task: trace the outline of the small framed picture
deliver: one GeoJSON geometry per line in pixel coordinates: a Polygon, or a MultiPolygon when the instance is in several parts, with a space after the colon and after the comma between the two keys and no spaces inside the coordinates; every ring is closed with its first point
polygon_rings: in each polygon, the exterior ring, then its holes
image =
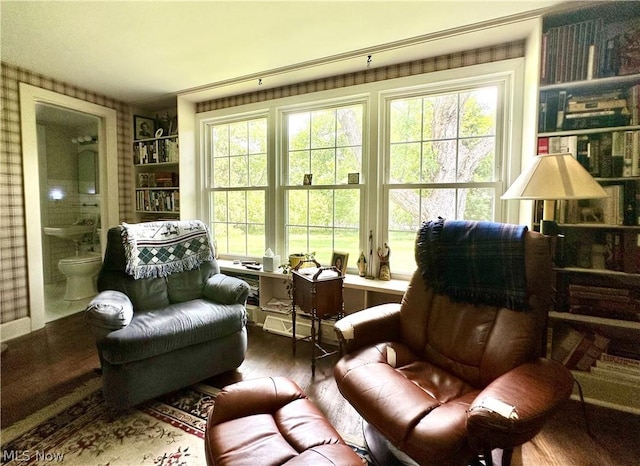
{"type": "Polygon", "coordinates": [[[348,184],[359,184],[359,182],[360,174],[356,172],[357,173],[348,173],[348,184]]]}
{"type": "Polygon", "coordinates": [[[349,254],[342,252],[334,251],[332,255],[331,265],[335,267],[340,271],[343,276],[346,272],[349,254]]]}
{"type": "Polygon", "coordinates": [[[303,180],[303,185],[311,185],[312,183],[312,179],[313,175],[311,174],[305,174],[303,180]]]}
{"type": "Polygon", "coordinates": [[[134,140],[153,138],[155,133],[155,120],[152,118],[134,115],[134,140]]]}

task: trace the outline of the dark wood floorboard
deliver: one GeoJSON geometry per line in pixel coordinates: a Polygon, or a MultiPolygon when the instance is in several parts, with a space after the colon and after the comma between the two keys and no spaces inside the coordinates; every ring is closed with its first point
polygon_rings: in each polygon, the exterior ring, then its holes
{"type": "MultiPolygon", "coordinates": [[[[92,338],[83,321],[80,313],[51,323],[44,329],[9,342],[9,349],[1,355],[1,424],[3,429],[46,406],[96,375],[99,362],[92,338]]],[[[580,403],[571,401],[559,412],[534,440],[514,453],[512,465],[640,465],[640,416],[588,405],[588,410],[594,435],[590,437],[586,431],[580,403]]],[[[332,357],[319,361],[315,378],[311,378],[309,345],[300,342],[296,358],[292,356],[290,339],[265,332],[257,327],[249,327],[249,348],[245,362],[235,371],[217,376],[206,381],[217,388],[244,379],[277,375],[290,377],[300,385],[341,433],[362,442],[361,420],[359,416],[340,394],[333,379],[332,367],[336,359],[332,357]]]]}

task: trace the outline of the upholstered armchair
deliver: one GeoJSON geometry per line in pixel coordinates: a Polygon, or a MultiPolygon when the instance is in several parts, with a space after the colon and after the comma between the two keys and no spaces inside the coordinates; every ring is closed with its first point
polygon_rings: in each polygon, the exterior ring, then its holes
{"type": "Polygon", "coordinates": [[[493,451],[508,465],[513,449],[534,437],[557,408],[569,398],[574,383],[570,372],[561,364],[543,357],[548,308],[550,304],[552,267],[548,238],[522,227],[484,222],[448,222],[440,221],[424,223],[415,243],[418,267],[400,304],[383,304],[346,316],[335,325],[344,353],[335,368],[334,375],[340,391],[365,420],[365,437],[374,457],[385,462],[400,460],[405,464],[436,465],[465,465],[481,457],[490,465],[493,451]]]}
{"type": "Polygon", "coordinates": [[[214,375],[237,368],[244,360],[247,347],[246,308],[249,286],[242,280],[221,274],[206,228],[200,221],[170,221],[118,226],[109,230],[104,261],[98,279],[99,294],[92,301],[85,312],[85,319],[95,337],[102,370],[103,391],[106,402],[111,406],[125,408],[203,380],[214,375]]]}

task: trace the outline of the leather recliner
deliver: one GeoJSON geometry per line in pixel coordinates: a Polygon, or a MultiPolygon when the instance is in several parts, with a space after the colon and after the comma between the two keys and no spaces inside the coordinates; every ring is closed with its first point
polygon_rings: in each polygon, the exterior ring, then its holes
{"type": "Polygon", "coordinates": [[[85,312],[85,320],[94,334],[102,368],[103,393],[107,404],[114,407],[125,408],[203,380],[214,375],[237,368],[243,361],[247,350],[246,303],[249,292],[249,285],[242,280],[221,274],[216,258],[205,261],[192,270],[172,273],[165,277],[135,279],[126,272],[126,260],[120,226],[108,230],[107,245],[103,265],[98,277],[98,288],[100,292],[92,301],[85,312]]]}
{"type": "MultiPolygon", "coordinates": [[[[547,317],[551,294],[552,263],[548,238],[534,232],[525,232],[524,237],[524,259],[527,299],[526,311],[516,311],[506,307],[454,300],[449,296],[435,291],[425,280],[420,270],[416,271],[400,304],[383,304],[348,315],[335,324],[344,355],[336,365],[334,373],[339,390],[365,420],[365,437],[370,445],[381,439],[386,443],[386,454],[394,451],[393,458],[401,457],[405,463],[415,462],[421,465],[463,465],[482,457],[490,465],[493,449],[503,449],[503,463],[509,463],[513,449],[534,437],[556,409],[569,398],[573,385],[572,375],[563,365],[543,357],[547,317]]],[[[465,262],[461,260],[459,273],[464,273],[465,262]]]]}

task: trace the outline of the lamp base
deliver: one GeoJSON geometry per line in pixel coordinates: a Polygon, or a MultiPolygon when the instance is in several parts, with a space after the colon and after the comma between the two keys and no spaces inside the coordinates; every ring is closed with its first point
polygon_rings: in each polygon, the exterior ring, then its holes
{"type": "Polygon", "coordinates": [[[540,224],[540,232],[545,235],[552,236],[558,235],[560,230],[558,225],[555,221],[551,220],[542,220],[540,224]]]}

